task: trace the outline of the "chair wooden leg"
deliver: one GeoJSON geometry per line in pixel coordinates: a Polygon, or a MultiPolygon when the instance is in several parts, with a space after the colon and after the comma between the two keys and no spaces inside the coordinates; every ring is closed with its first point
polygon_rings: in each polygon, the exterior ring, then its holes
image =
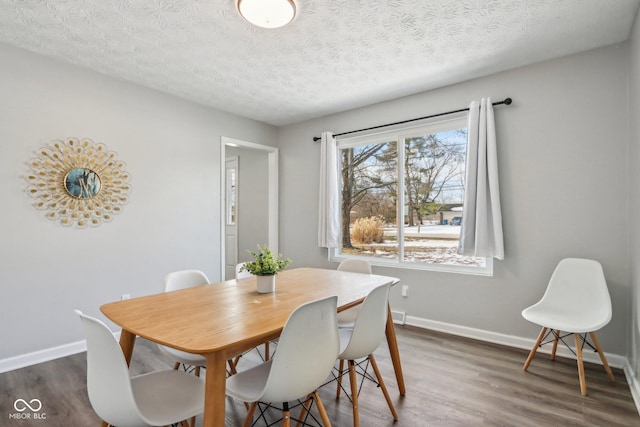
{"type": "Polygon", "coordinates": [[[331,427],[331,423],[329,419],[328,415],[320,397],[316,389],[313,394],[317,405],[318,411],[320,415],[324,425],[324,427],[331,427]]]}
{"type": "Polygon", "coordinates": [[[358,396],[358,389],[356,372],[355,363],[352,359],[348,361],[349,369],[349,375],[351,391],[351,395],[353,416],[353,427],[359,427],[359,419],[358,396]]]}
{"type": "Polygon", "coordinates": [[[257,407],[257,402],[252,402],[249,406],[243,425],[243,427],[250,427],[253,420],[253,415],[255,411],[256,405],[257,407]]]}
{"type": "Polygon", "coordinates": [[[283,427],[290,427],[290,412],[289,407],[287,402],[284,402],[283,405],[283,424],[282,422],[283,427]]]}
{"type": "Polygon", "coordinates": [[[557,347],[558,345],[558,341],[560,337],[561,331],[557,330],[553,330],[553,332],[555,337],[552,350],[551,356],[551,360],[555,360],[557,347]]]}
{"type": "Polygon", "coordinates": [[[586,382],[583,362],[582,349],[582,344],[580,334],[574,332],[576,347],[577,362],[579,377],[581,393],[586,396],[587,394],[586,382]]]}
{"type": "Polygon", "coordinates": [[[589,332],[590,336],[595,347],[600,357],[604,367],[611,381],[613,382],[615,381],[615,377],[606,359],[594,332],[589,332]]]}
{"type": "Polygon", "coordinates": [[[200,377],[201,368],[200,366],[196,366],[195,369],[195,373],[196,377],[200,377]]]}
{"type": "Polygon", "coordinates": [[[337,381],[337,385],[336,398],[339,398],[342,386],[342,378],[344,367],[344,360],[340,360],[339,363],[338,374],[337,381]]]}
{"type": "Polygon", "coordinates": [[[310,393],[306,398],[305,402],[302,404],[302,408],[298,418],[298,422],[296,423],[296,427],[300,427],[302,423],[302,421],[310,410],[311,403],[313,398],[314,398],[314,393],[310,393]]]}
{"type": "Polygon", "coordinates": [[[536,353],[537,350],[544,337],[547,330],[547,328],[543,327],[525,363],[523,367],[523,370],[527,370],[536,353]]]}
{"type": "Polygon", "coordinates": [[[173,367],[174,370],[178,370],[180,366],[180,362],[175,362],[174,366],[173,367]]]}
{"type": "Polygon", "coordinates": [[[264,345],[265,357],[265,361],[268,361],[269,359],[270,348],[269,347],[269,343],[267,340],[264,345]]]}
{"type": "Polygon", "coordinates": [[[234,360],[230,359],[228,359],[228,363],[230,375],[233,375],[237,374],[236,361],[239,360],[239,357],[234,360]]]}
{"type": "Polygon", "coordinates": [[[369,357],[374,372],[387,403],[394,419],[396,422],[398,419],[398,415],[394,406],[390,398],[388,391],[378,368],[378,366],[374,357],[373,354],[370,354],[369,357]]]}

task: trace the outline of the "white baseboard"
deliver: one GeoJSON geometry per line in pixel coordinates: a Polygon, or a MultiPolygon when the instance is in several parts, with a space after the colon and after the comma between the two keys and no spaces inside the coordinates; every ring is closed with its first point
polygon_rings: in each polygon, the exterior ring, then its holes
{"type": "Polygon", "coordinates": [[[627,379],[634,402],[640,415],[640,383],[636,379],[635,373],[630,365],[627,360],[624,369],[625,375],[627,379]]]}
{"type": "MultiPolygon", "coordinates": [[[[6,372],[41,363],[72,355],[86,351],[86,341],[82,340],[46,349],[36,351],[29,353],[0,360],[0,374],[6,372]]],[[[114,333],[115,338],[119,340],[120,331],[114,333]]]]}
{"type": "MultiPolygon", "coordinates": [[[[406,316],[405,324],[422,328],[465,337],[521,349],[530,350],[534,345],[536,340],[532,338],[525,338],[492,332],[463,326],[446,323],[412,316],[406,316]]],[[[605,356],[610,366],[617,368],[623,369],[628,384],[638,413],[640,414],[640,382],[637,381],[633,370],[627,358],[620,355],[605,352],[605,356]]],[[[583,352],[583,360],[589,362],[603,365],[597,352],[583,352]]],[[[558,347],[556,355],[573,359],[577,358],[572,352],[565,348],[558,347]]],[[[549,348],[541,347],[538,352],[550,354],[551,350],[551,346],[546,346],[549,348]]]]}
{"type": "MultiPolygon", "coordinates": [[[[457,325],[411,316],[406,316],[406,324],[418,327],[493,343],[521,349],[530,350],[536,342],[535,338],[525,338],[509,335],[457,325]]],[[[611,353],[604,352],[606,358],[610,366],[617,368],[623,369],[629,364],[626,357],[611,353]]],[[[583,360],[592,363],[602,364],[599,356],[596,352],[586,351],[583,354],[583,360]]],[[[567,348],[558,346],[556,354],[561,357],[576,359],[575,355],[567,348]]],[[[547,348],[541,347],[537,352],[551,354],[551,345],[547,348]]]]}

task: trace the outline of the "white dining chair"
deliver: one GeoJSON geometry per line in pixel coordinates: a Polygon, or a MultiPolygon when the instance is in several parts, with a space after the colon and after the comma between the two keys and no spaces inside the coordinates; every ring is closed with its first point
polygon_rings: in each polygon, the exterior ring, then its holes
{"type": "Polygon", "coordinates": [[[278,350],[269,361],[227,378],[227,395],[250,404],[243,426],[248,427],[251,423],[258,402],[270,402],[282,404],[282,426],[289,427],[291,420],[289,403],[304,398],[298,422],[303,422],[309,412],[312,401],[316,402],[318,411],[325,426],[331,426],[330,422],[317,390],[330,374],[334,365],[339,349],[336,315],[337,307],[337,297],[333,296],[328,298],[311,302],[298,307],[289,317],[280,336],[278,350]]]}
{"type": "Polygon", "coordinates": [[[387,283],[372,290],[367,296],[362,304],[353,328],[339,328],[340,348],[338,373],[337,377],[338,383],[336,397],[339,397],[342,386],[342,376],[348,372],[349,376],[354,427],[359,427],[359,414],[358,407],[359,395],[357,375],[361,374],[366,378],[374,380],[382,391],[394,420],[398,421],[398,414],[392,402],[380,372],[373,353],[378,347],[385,335],[385,330],[388,312],[388,299],[391,283],[387,283]],[[375,379],[366,373],[369,361],[375,375],[375,379]],[[345,360],[348,364],[348,370],[343,369],[345,360]]]}
{"type": "MultiPolygon", "coordinates": [[[[207,285],[210,283],[206,275],[201,270],[182,270],[169,273],[164,277],[164,292],[180,290],[202,285],[207,285]]],[[[200,376],[200,371],[202,367],[206,367],[206,360],[204,356],[190,353],[175,349],[174,348],[158,344],[158,348],[165,354],[175,361],[174,365],[174,369],[178,369],[182,365],[185,370],[194,370],[196,376],[200,376]]],[[[232,369],[230,366],[231,371],[235,371],[235,365],[232,369]]]]}
{"type": "MultiPolygon", "coordinates": [[[[210,283],[206,275],[201,270],[182,270],[169,273],[165,276],[164,283],[164,291],[167,292],[180,290],[203,285],[207,285],[210,283]]],[[[181,365],[185,371],[189,371],[193,370],[196,376],[200,376],[200,372],[202,368],[206,367],[206,360],[204,356],[197,354],[189,353],[159,344],[158,347],[162,352],[175,361],[174,365],[174,369],[179,369],[181,365]]],[[[229,368],[229,373],[233,374],[237,372],[236,367],[236,361],[230,358],[228,362],[229,368]]]]}
{"type": "Polygon", "coordinates": [[[82,322],[85,331],[87,344],[87,386],[90,403],[98,416],[111,426],[126,427],[161,426],[176,424],[188,425],[186,421],[203,412],[205,383],[200,379],[183,371],[169,370],[157,371],[141,375],[130,377],[129,368],[120,346],[108,327],[98,319],[85,315],[79,310],[75,310],[82,322]]]}
{"type": "Polygon", "coordinates": [[[238,263],[235,268],[235,277],[236,279],[240,279],[250,277],[253,275],[248,271],[242,269],[244,263],[238,263]]]}
{"type": "MultiPolygon", "coordinates": [[[[338,265],[337,270],[351,272],[367,274],[372,274],[372,268],[368,260],[352,258],[354,259],[345,259],[338,265]]],[[[357,318],[360,306],[355,306],[338,313],[338,328],[353,328],[356,318],[357,318]]]]}
{"type": "Polygon", "coordinates": [[[542,299],[538,302],[522,311],[522,315],[525,319],[542,327],[541,331],[523,367],[526,372],[538,348],[545,344],[552,343],[551,359],[555,360],[558,341],[562,342],[573,352],[563,339],[574,334],[576,355],[581,393],[586,396],[587,391],[583,360],[583,348],[585,344],[597,351],[611,382],[616,379],[608,364],[594,332],[608,324],[612,316],[611,301],[601,264],[594,260],[575,258],[568,258],[560,261],[552,275],[542,299]],[[548,336],[552,336],[550,341],[543,342],[548,336]],[[587,335],[591,338],[592,344],[587,341],[587,335]]]}

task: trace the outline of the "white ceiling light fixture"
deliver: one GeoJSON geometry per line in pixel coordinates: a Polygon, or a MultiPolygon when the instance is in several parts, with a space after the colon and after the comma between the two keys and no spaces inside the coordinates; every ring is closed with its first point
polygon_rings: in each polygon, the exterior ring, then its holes
{"type": "Polygon", "coordinates": [[[283,27],[292,21],[296,13],[296,8],[295,3],[291,0],[237,0],[237,7],[242,17],[250,23],[260,27],[269,29],[283,27]]]}

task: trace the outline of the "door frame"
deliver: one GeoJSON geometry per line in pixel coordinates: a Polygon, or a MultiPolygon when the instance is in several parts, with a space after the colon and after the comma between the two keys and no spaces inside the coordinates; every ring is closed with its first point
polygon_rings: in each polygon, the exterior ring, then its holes
{"type": "Polygon", "coordinates": [[[220,245],[219,249],[220,259],[220,281],[224,280],[226,266],[225,251],[226,203],[226,146],[253,149],[267,152],[268,156],[268,206],[267,210],[268,216],[268,240],[267,244],[271,251],[278,254],[278,226],[279,220],[278,215],[279,199],[278,162],[279,152],[278,148],[228,137],[221,136],[220,153],[220,192],[222,199],[220,217],[220,245]]]}

